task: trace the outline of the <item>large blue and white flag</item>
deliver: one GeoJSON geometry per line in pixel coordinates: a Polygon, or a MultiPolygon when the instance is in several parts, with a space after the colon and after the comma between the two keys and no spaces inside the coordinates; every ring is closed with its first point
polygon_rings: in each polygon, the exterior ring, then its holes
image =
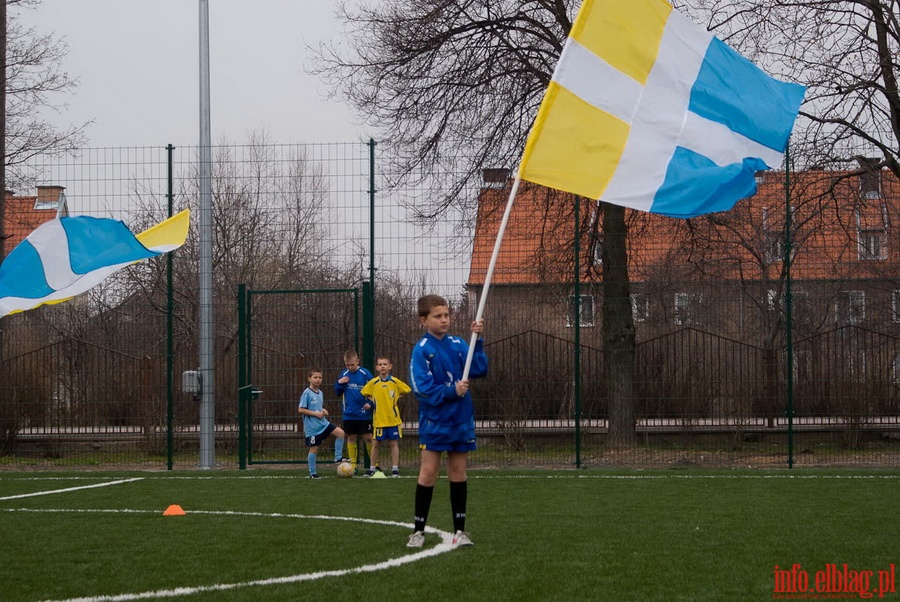
{"type": "Polygon", "coordinates": [[[34,308],[44,304],[59,303],[88,290],[119,270],[135,262],[177,249],[185,242],[189,224],[189,211],[186,210],[135,236],[122,221],[84,216],[54,219],[39,226],[9,254],[0,267],[0,316],[34,308]]]}
{"type": "Polygon", "coordinates": [[[806,89],[801,85],[779,82],[661,0],[585,0],[575,21],[527,141],[519,173],[522,179],[622,206],[677,217],[688,217],[730,209],[736,201],[756,193],[754,173],[780,164],[806,89]]]}

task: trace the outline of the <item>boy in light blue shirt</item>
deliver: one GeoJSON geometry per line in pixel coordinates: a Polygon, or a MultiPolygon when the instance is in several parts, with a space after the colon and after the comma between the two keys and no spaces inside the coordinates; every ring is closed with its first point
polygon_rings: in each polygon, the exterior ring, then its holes
{"type": "Polygon", "coordinates": [[[309,478],[314,479],[318,478],[316,466],[318,447],[331,435],[335,435],[335,461],[341,461],[345,434],[342,429],[337,427],[326,419],[328,412],[324,407],[324,396],[321,390],[323,373],[320,369],[314,368],[309,371],[307,376],[309,385],[301,396],[299,403],[299,412],[303,417],[304,432],[306,444],[309,448],[308,458],[309,478]]]}

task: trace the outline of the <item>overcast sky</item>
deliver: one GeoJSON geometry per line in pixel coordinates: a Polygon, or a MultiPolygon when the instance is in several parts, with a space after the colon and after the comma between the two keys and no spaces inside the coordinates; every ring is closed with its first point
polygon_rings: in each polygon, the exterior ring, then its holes
{"type": "MultiPolygon", "coordinates": [[[[36,9],[17,10],[24,23],[34,26],[39,33],[63,36],[70,49],[62,68],[81,81],[74,94],[62,99],[69,105],[60,115],[48,114],[49,121],[60,126],[94,119],[87,132],[89,146],[129,146],[194,145],[199,141],[199,1],[193,0],[43,0],[36,9]]],[[[265,130],[272,142],[342,142],[369,138],[370,131],[360,125],[352,110],[338,101],[326,99],[327,86],[304,72],[310,61],[305,45],[317,46],[320,40],[340,39],[342,26],[335,17],[333,0],[209,0],[212,142],[246,143],[249,132],[265,130]]]]}

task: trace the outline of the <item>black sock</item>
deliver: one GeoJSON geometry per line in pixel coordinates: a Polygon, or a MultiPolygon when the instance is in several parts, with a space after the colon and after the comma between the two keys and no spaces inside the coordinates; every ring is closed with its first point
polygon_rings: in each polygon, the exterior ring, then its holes
{"type": "Polygon", "coordinates": [[[434,487],[427,487],[417,483],[415,495],[415,514],[414,519],[415,527],[415,531],[424,531],[432,499],[434,487]]]}
{"type": "Polygon", "coordinates": [[[450,482],[450,496],[451,508],[453,516],[453,526],[455,531],[465,531],[467,496],[467,481],[461,482],[450,482]]]}

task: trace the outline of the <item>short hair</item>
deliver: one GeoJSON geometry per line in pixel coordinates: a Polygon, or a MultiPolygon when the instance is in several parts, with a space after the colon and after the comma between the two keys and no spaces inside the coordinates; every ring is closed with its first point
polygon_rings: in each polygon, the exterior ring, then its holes
{"type": "Polygon", "coordinates": [[[351,349],[344,352],[343,357],[344,363],[355,359],[359,359],[357,352],[351,349]]]}
{"type": "Polygon", "coordinates": [[[383,359],[388,361],[388,363],[392,363],[392,361],[389,356],[385,355],[381,354],[383,355],[376,355],[376,362],[383,359]]]}
{"type": "Polygon", "coordinates": [[[441,296],[433,294],[426,295],[418,299],[417,308],[419,317],[427,317],[435,307],[445,306],[449,308],[449,304],[445,298],[441,296]]]}
{"type": "Polygon", "coordinates": [[[323,371],[319,368],[312,368],[308,370],[307,374],[307,378],[311,377],[314,373],[324,374],[323,373],[323,371]]]}

